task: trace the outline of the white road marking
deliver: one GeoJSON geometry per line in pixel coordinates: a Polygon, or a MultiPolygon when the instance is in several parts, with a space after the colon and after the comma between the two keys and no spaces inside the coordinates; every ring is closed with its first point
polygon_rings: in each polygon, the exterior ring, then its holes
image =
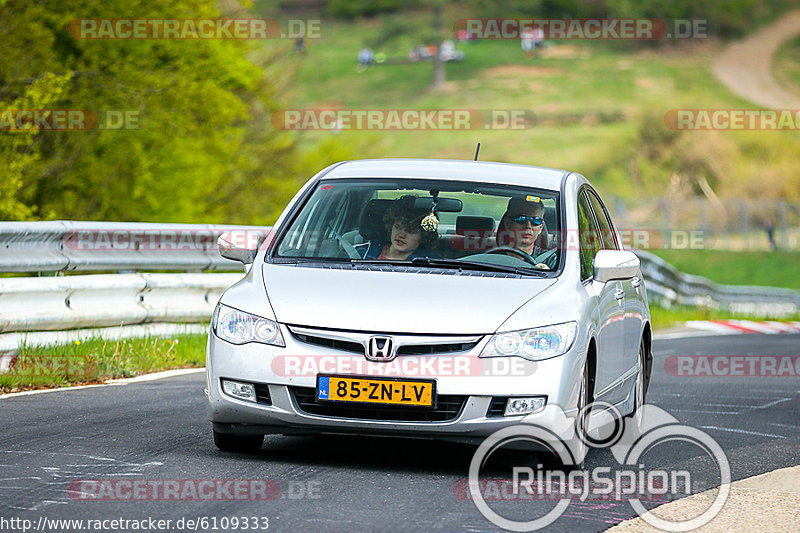
{"type": "Polygon", "coordinates": [[[750,431],[734,428],[725,428],[714,426],[700,426],[701,429],[706,429],[722,431],[730,432],[735,433],[752,435],[769,437],[782,439],[786,438],[785,436],[765,433],[750,431]]]}
{"type": "Polygon", "coordinates": [[[750,407],[749,410],[762,409],[764,409],[787,401],[791,401],[791,398],[781,398],[783,399],[776,400],[763,405],[759,406],[750,407]]]}
{"type": "Polygon", "coordinates": [[[205,372],[205,368],[191,368],[189,369],[177,369],[160,372],[129,378],[112,379],[100,384],[83,385],[77,386],[46,389],[40,389],[4,394],[0,395],[0,399],[19,396],[23,396],[61,391],[70,391],[101,387],[126,385],[132,383],[137,383],[158,380],[177,376],[205,372]]]}

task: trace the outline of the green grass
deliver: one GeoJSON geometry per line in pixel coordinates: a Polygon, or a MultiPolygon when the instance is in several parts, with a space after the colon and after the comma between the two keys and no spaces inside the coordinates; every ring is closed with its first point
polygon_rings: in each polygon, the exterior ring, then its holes
{"type": "MultiPolygon", "coordinates": [[[[431,62],[407,63],[406,58],[411,46],[425,41],[414,30],[374,50],[385,53],[393,64],[376,65],[365,70],[357,66],[357,53],[394,22],[414,28],[427,28],[431,25],[427,13],[409,13],[400,18],[386,18],[358,24],[326,19],[320,39],[308,39],[308,55],[296,58],[298,71],[291,90],[291,107],[467,109],[526,109],[541,117],[601,113],[605,115],[619,113],[626,117],[620,122],[586,124],[581,122],[549,123],[522,130],[341,132],[338,137],[346,144],[364,146],[358,157],[437,157],[465,159],[473,154],[476,141],[481,141],[484,159],[578,169],[597,168],[612,161],[616,152],[635,138],[639,115],[654,108],[664,113],[671,109],[685,107],[743,107],[745,103],[718,82],[710,71],[711,47],[705,43],[695,43],[684,48],[618,50],[601,42],[555,42],[550,55],[526,59],[517,40],[488,40],[456,45],[465,53],[465,60],[447,64],[447,85],[442,91],[430,90],[433,77],[431,62]]],[[[327,131],[308,135],[313,138],[328,136],[327,131]]],[[[453,21],[464,14],[454,12],[453,21]]],[[[624,192],[623,183],[614,188],[624,192]]]]}
{"type": "Polygon", "coordinates": [[[797,37],[782,44],[775,56],[772,66],[772,72],[780,84],[785,88],[797,94],[800,94],[800,37],[797,37]]]}
{"type": "Polygon", "coordinates": [[[720,284],[769,286],[800,289],[800,278],[797,274],[800,263],[800,252],[775,251],[771,252],[763,251],[757,252],[709,250],[669,250],[661,249],[650,251],[676,267],[681,272],[702,276],[720,284]]]}
{"type": "Polygon", "coordinates": [[[169,338],[155,337],[115,340],[89,339],[68,344],[31,347],[23,346],[13,368],[5,373],[0,373],[0,392],[10,392],[22,390],[102,382],[109,379],[131,377],[147,373],[170,369],[204,367],[207,334],[186,334],[169,338]]]}
{"type": "MultiPolygon", "coordinates": [[[[740,314],[720,310],[705,308],[678,306],[670,308],[666,308],[656,305],[651,304],[650,307],[652,327],[654,331],[679,326],[690,320],[725,320],[730,319],[765,320],[776,320],[775,318],[740,314]]],[[[796,320],[800,320],[800,313],[793,316],[785,317],[779,320],[785,321],[796,320]]]]}

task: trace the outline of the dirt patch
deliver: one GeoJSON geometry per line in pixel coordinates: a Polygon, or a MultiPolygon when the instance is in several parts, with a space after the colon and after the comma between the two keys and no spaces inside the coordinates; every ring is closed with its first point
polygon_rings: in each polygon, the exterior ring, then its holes
{"type": "Polygon", "coordinates": [[[541,57],[546,58],[587,58],[591,56],[591,52],[589,48],[572,45],[555,45],[542,49],[539,53],[541,57]]]}
{"type": "Polygon", "coordinates": [[[735,93],[763,107],[792,109],[800,106],[800,99],[792,93],[780,86],[774,78],[770,69],[772,57],[782,43],[800,33],[800,10],[795,10],[784,15],[776,21],[762,28],[745,38],[729,45],[716,61],[713,68],[715,75],[735,93]]]}
{"type": "Polygon", "coordinates": [[[546,75],[557,75],[563,72],[561,68],[532,65],[504,65],[491,68],[483,72],[483,77],[488,78],[501,78],[511,77],[515,78],[532,77],[540,77],[546,75]]]}

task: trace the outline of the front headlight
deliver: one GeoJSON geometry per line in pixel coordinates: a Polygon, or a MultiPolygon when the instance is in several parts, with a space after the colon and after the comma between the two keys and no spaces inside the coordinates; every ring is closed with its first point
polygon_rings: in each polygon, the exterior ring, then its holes
{"type": "Polygon", "coordinates": [[[278,324],[274,321],[253,315],[223,305],[218,303],[213,315],[211,326],[214,333],[221,339],[234,344],[243,344],[251,342],[255,342],[283,347],[285,346],[278,324]]]}
{"type": "Polygon", "coordinates": [[[574,342],[577,332],[577,322],[569,322],[549,326],[530,329],[494,334],[482,351],[479,357],[498,357],[517,356],[533,361],[546,359],[562,355],[568,351],[574,342]]]}

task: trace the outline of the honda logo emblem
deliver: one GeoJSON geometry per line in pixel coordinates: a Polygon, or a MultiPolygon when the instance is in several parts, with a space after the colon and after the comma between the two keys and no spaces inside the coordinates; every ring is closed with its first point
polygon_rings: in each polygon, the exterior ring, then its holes
{"type": "Polygon", "coordinates": [[[377,336],[369,338],[366,356],[367,360],[386,362],[392,361],[395,357],[394,346],[393,341],[391,337],[382,337],[377,336]]]}

